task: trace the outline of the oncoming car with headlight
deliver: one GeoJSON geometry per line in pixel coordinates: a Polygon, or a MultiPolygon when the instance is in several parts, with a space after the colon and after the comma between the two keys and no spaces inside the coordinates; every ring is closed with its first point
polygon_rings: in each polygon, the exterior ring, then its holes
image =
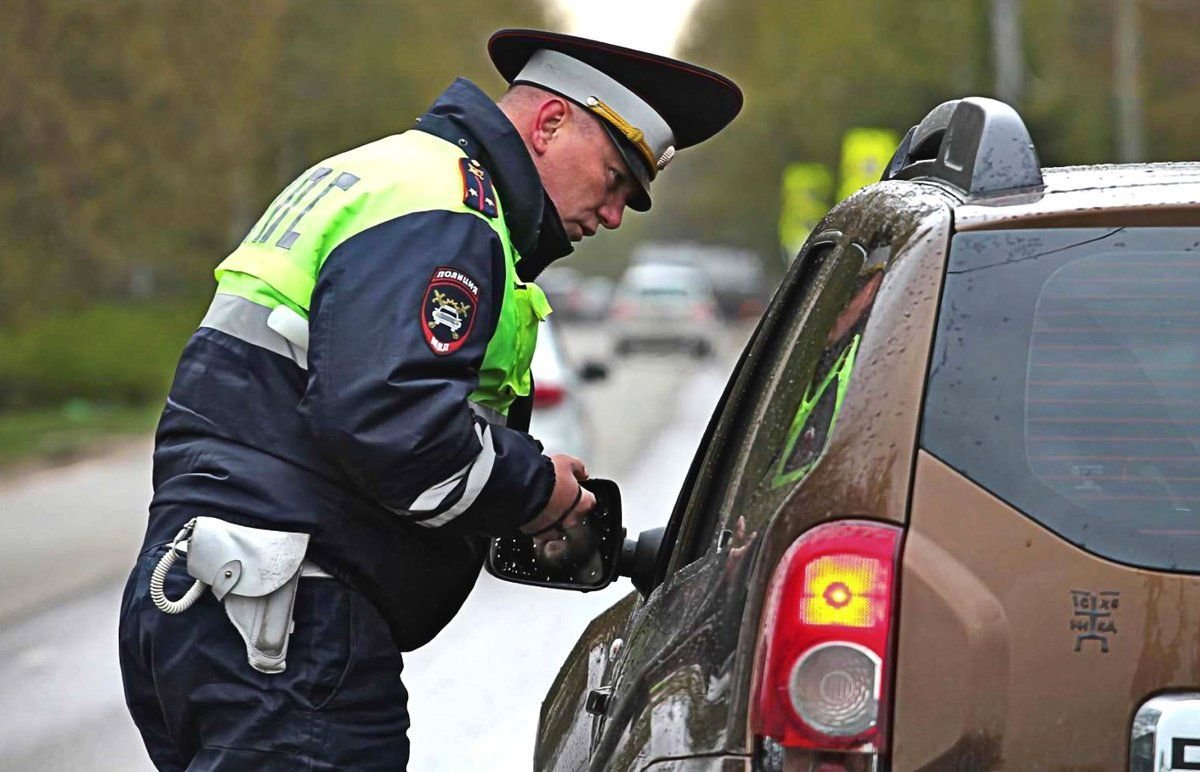
{"type": "Polygon", "coordinates": [[[739,362],[703,439],[668,524],[627,545],[623,563],[638,589],[590,624],[545,699],[537,739],[535,769],[719,772],[758,770],[1155,770],[1200,768],[1200,233],[1200,163],[1043,168],[1018,113],[993,99],[968,98],[942,104],[908,133],[882,180],[842,202],[829,213],[793,263],[739,362]]]}

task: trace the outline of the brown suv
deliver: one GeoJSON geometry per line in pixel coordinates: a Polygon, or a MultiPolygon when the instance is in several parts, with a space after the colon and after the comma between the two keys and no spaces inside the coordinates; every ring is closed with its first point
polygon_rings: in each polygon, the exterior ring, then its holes
{"type": "Polygon", "coordinates": [[[883,180],[834,207],[791,267],[734,372],[666,527],[627,545],[627,568],[639,589],[593,621],[565,664],[543,704],[535,761],[538,770],[1123,770],[1200,770],[1200,307],[1200,163],[1041,169],[1021,117],[1001,102],[969,97],[939,106],[907,134],[883,180]]]}

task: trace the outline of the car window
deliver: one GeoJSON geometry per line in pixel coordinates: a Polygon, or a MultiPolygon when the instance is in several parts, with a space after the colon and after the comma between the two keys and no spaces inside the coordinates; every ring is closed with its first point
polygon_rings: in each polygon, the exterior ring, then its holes
{"type": "Polygon", "coordinates": [[[861,336],[883,276],[883,260],[867,262],[864,250],[851,244],[824,267],[825,281],[812,294],[810,310],[797,316],[795,325],[784,331],[779,342],[785,347],[773,366],[768,388],[761,396],[760,416],[746,436],[741,473],[730,478],[730,490],[726,496],[731,514],[765,520],[811,470],[820,457],[836,424],[855,366],[861,336]]]}
{"type": "Polygon", "coordinates": [[[924,410],[921,446],[1058,535],[1098,555],[1153,569],[1200,570],[1200,350],[1200,228],[1113,228],[1004,231],[959,234],[952,244],[924,410]]]}
{"type": "Polygon", "coordinates": [[[719,527],[735,531],[761,527],[818,460],[833,429],[855,364],[859,341],[884,273],[884,251],[869,260],[861,247],[851,244],[839,249],[828,246],[809,253],[804,276],[772,303],[779,323],[757,336],[757,365],[741,375],[737,396],[725,410],[737,412],[721,419],[729,425],[709,449],[704,468],[712,475],[706,490],[694,493],[675,566],[681,566],[705,553],[719,527]]]}

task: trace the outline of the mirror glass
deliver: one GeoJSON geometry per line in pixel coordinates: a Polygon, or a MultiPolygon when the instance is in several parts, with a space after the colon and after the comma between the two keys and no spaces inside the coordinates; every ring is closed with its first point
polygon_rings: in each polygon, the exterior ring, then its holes
{"type": "Polygon", "coordinates": [[[548,587],[586,591],[603,589],[616,578],[617,561],[624,538],[621,522],[619,490],[612,481],[595,479],[583,481],[583,486],[596,494],[597,506],[580,524],[565,531],[559,538],[537,544],[532,537],[526,536],[493,539],[487,561],[487,570],[503,580],[548,587]]]}

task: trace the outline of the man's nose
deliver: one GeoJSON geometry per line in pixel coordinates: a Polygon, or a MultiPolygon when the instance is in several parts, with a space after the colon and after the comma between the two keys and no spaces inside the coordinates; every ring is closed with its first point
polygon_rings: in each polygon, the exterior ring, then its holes
{"type": "Polygon", "coordinates": [[[624,208],[624,201],[610,202],[601,207],[598,213],[601,224],[608,229],[615,229],[619,227],[622,221],[624,208]]]}

